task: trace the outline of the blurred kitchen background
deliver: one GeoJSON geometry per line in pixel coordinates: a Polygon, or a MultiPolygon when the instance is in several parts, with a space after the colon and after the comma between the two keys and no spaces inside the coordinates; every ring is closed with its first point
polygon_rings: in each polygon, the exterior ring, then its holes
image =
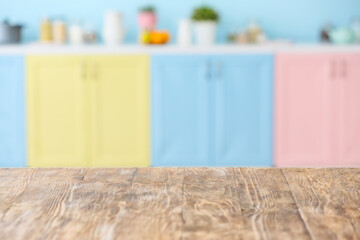
{"type": "Polygon", "coordinates": [[[124,39],[124,43],[137,43],[139,27],[137,19],[139,10],[143,7],[150,5],[155,7],[158,19],[156,28],[169,31],[172,37],[172,41],[175,42],[178,29],[179,19],[190,18],[194,8],[204,4],[211,6],[217,11],[220,17],[217,37],[218,43],[226,43],[230,33],[244,30],[253,22],[259,24],[264,30],[270,39],[284,39],[302,43],[313,43],[319,41],[319,32],[325,26],[329,24],[335,27],[346,27],[351,28],[355,23],[359,29],[359,22],[354,23],[360,14],[360,2],[356,0],[320,0],[314,1],[310,0],[296,1],[279,0],[269,1],[262,0],[244,1],[231,0],[221,1],[217,0],[201,1],[188,1],[174,2],[162,0],[150,1],[125,1],[107,0],[103,1],[97,0],[90,1],[82,0],[71,1],[67,0],[61,1],[34,0],[30,2],[20,0],[10,1],[0,0],[0,20],[8,19],[10,23],[23,25],[23,43],[38,41],[41,22],[45,19],[50,19],[56,21],[64,21],[68,28],[72,25],[80,25],[84,31],[95,31],[101,40],[103,29],[105,12],[109,10],[118,10],[122,15],[123,25],[126,32],[124,39]]]}
{"type": "Polygon", "coordinates": [[[77,0],[50,1],[40,0],[0,0],[0,167],[143,167],[216,166],[225,167],[246,166],[269,167],[360,167],[360,0],[241,0],[175,1],[157,0],[153,1],[77,0]]]}

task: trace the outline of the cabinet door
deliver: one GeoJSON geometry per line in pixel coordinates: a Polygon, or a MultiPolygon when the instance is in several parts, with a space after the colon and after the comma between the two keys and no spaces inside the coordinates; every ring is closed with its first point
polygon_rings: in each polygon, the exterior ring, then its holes
{"type": "Polygon", "coordinates": [[[338,92],[340,81],[337,81],[337,77],[335,63],[332,56],[324,55],[288,55],[284,54],[277,57],[276,62],[276,85],[275,92],[276,98],[275,111],[276,115],[275,120],[275,160],[276,166],[285,167],[324,167],[337,165],[339,156],[337,139],[339,138],[338,131],[338,117],[339,109],[338,92]]]}
{"type": "Polygon", "coordinates": [[[88,166],[88,155],[86,155],[87,140],[90,137],[88,129],[87,116],[85,103],[89,101],[86,97],[85,81],[89,80],[86,75],[85,62],[83,58],[74,56],[32,56],[27,59],[28,120],[29,163],[31,167],[73,167],[77,166],[81,167],[88,166]]]}
{"type": "Polygon", "coordinates": [[[225,56],[215,57],[213,66],[215,86],[215,97],[216,101],[215,105],[216,113],[215,117],[216,161],[214,165],[219,166],[272,166],[272,112],[273,70],[273,56],[249,55],[250,56],[225,56]]]}
{"type": "Polygon", "coordinates": [[[340,94],[341,111],[339,115],[340,121],[340,152],[341,152],[339,165],[345,167],[360,167],[360,54],[354,55],[349,55],[338,58],[339,70],[339,80],[341,81],[340,94]]]}
{"type": "Polygon", "coordinates": [[[23,57],[19,56],[1,56],[0,59],[0,167],[25,167],[25,150],[24,105],[24,64],[23,57]]]}
{"type": "Polygon", "coordinates": [[[209,127],[209,95],[210,65],[209,59],[204,56],[154,56],[152,59],[152,158],[154,166],[209,166],[209,144],[210,140],[209,127]]]}
{"type": "Polygon", "coordinates": [[[92,78],[92,160],[93,166],[100,167],[119,167],[150,166],[149,159],[150,151],[149,146],[150,138],[149,130],[150,126],[149,113],[149,60],[147,56],[100,56],[92,58],[89,64],[90,68],[89,74],[92,78]]]}

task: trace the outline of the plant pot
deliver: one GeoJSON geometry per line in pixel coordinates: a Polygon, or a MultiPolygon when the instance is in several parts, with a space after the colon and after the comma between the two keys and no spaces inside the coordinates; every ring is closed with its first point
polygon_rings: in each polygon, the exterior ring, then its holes
{"type": "Polygon", "coordinates": [[[154,30],[156,27],[157,20],[156,13],[154,12],[140,12],[138,16],[138,23],[140,28],[144,30],[154,30]]]}
{"type": "Polygon", "coordinates": [[[207,46],[215,44],[216,38],[216,34],[217,22],[213,21],[198,21],[194,22],[195,38],[196,45],[207,46]]]}

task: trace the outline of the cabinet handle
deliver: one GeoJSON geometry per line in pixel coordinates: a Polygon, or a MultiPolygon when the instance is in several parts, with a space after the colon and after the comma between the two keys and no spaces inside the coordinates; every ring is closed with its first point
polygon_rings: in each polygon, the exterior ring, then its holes
{"type": "Polygon", "coordinates": [[[221,62],[217,62],[216,69],[216,75],[217,79],[221,80],[222,76],[222,63],[221,62]]]}
{"type": "Polygon", "coordinates": [[[336,63],[334,60],[331,62],[330,71],[330,79],[332,80],[336,80],[336,63]]]}

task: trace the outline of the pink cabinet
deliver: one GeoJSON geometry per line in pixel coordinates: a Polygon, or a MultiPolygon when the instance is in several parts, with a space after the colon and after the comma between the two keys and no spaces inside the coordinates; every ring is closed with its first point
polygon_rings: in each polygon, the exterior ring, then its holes
{"type": "Polygon", "coordinates": [[[360,54],[358,55],[352,55],[342,56],[339,65],[338,76],[341,82],[339,90],[340,94],[339,100],[341,109],[338,115],[339,121],[340,123],[339,150],[341,154],[339,160],[340,166],[360,166],[360,54]]]}
{"type": "Polygon", "coordinates": [[[283,54],[276,57],[275,96],[275,165],[283,167],[320,167],[343,166],[360,166],[360,55],[333,55],[325,54],[321,55],[309,54],[283,54]]]}

